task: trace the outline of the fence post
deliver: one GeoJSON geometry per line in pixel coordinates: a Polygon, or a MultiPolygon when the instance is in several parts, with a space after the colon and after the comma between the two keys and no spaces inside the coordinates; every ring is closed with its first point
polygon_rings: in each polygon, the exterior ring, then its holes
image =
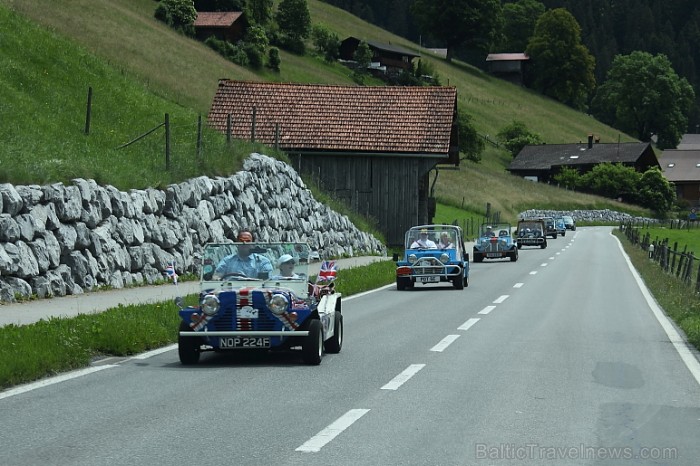
{"type": "Polygon", "coordinates": [[[251,134],[251,142],[255,144],[256,136],[256,113],[257,111],[255,105],[252,109],[252,113],[251,134]]]}
{"type": "Polygon", "coordinates": [[[198,118],[197,134],[196,149],[196,156],[198,159],[201,158],[202,148],[202,117],[199,113],[198,118]]]}
{"type": "Polygon", "coordinates": [[[165,126],[165,150],[166,166],[166,170],[170,171],[170,153],[171,149],[170,144],[171,143],[170,136],[170,124],[169,115],[170,114],[166,113],[164,122],[165,126]]]}
{"type": "Polygon", "coordinates": [[[84,131],[85,135],[89,135],[90,130],[91,118],[91,112],[92,98],[93,90],[91,86],[88,89],[87,103],[86,114],[85,128],[84,131]]]}
{"type": "Polygon", "coordinates": [[[230,145],[232,137],[232,118],[231,113],[227,114],[227,120],[226,137],[226,141],[227,145],[230,145]]]}
{"type": "Polygon", "coordinates": [[[279,150],[279,140],[280,134],[279,123],[276,123],[275,126],[275,139],[274,146],[276,150],[279,150]]]}

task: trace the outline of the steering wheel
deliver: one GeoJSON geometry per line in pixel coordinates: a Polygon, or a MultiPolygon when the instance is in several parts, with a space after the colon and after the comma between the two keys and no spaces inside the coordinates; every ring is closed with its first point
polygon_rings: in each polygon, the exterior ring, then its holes
{"type": "Polygon", "coordinates": [[[242,272],[231,272],[226,274],[221,277],[221,281],[223,281],[229,278],[247,278],[246,274],[242,272]]]}

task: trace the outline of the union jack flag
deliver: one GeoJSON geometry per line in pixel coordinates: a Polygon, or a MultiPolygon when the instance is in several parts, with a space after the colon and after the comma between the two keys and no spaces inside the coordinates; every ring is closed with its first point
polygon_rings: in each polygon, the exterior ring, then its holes
{"type": "Polygon", "coordinates": [[[174,262],[171,262],[166,268],[166,274],[169,278],[173,280],[174,284],[177,284],[178,280],[178,276],[175,270],[175,266],[174,262]]]}
{"type": "Polygon", "coordinates": [[[317,277],[317,282],[324,281],[333,281],[336,277],[337,272],[336,261],[323,261],[321,264],[319,273],[317,277]]]}

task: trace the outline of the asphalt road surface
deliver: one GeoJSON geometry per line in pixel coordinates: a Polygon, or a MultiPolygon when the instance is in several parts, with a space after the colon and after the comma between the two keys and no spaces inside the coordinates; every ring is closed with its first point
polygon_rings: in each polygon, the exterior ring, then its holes
{"type": "Polygon", "coordinates": [[[700,371],[697,358],[649,298],[609,228],[589,227],[549,241],[548,249],[523,248],[518,262],[488,261],[473,265],[469,288],[459,292],[450,286],[428,285],[400,292],[393,286],[344,300],[345,340],[341,354],[326,355],[320,366],[303,366],[298,354],[278,353],[265,355],[205,354],[197,367],[181,367],[174,346],[128,359],[107,359],[89,369],[0,392],[0,464],[5,465],[334,465],[697,465],[700,454],[700,371]]]}

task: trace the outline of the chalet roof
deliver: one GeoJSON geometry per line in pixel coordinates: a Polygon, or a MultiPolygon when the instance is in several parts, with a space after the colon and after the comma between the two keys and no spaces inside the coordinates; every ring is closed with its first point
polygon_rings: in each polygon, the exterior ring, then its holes
{"type": "Polygon", "coordinates": [[[270,145],[275,144],[275,125],[279,124],[279,145],[284,150],[353,152],[426,154],[445,155],[449,153],[454,113],[456,109],[456,87],[360,86],[247,82],[221,79],[208,116],[209,125],[225,133],[227,126],[227,114],[232,114],[232,137],[250,140],[253,109],[255,109],[255,140],[270,145]]]}
{"type": "Polygon", "coordinates": [[[700,150],[700,134],[684,134],[681,139],[680,143],[678,144],[677,149],[684,150],[700,150]]]}
{"type": "Polygon", "coordinates": [[[631,143],[601,143],[589,144],[585,143],[571,144],[557,144],[529,145],[524,147],[511,163],[508,170],[548,170],[554,166],[572,166],[598,164],[608,162],[612,163],[635,164],[647,150],[651,150],[650,143],[631,143]]]}
{"type": "Polygon", "coordinates": [[[493,53],[487,55],[486,61],[525,61],[529,60],[529,56],[524,53],[493,53]]]}
{"type": "Polygon", "coordinates": [[[660,158],[660,162],[663,173],[667,180],[673,182],[696,182],[700,181],[700,150],[665,150],[660,158]]]}
{"type": "Polygon", "coordinates": [[[226,11],[228,12],[198,12],[194,24],[195,27],[229,27],[244,13],[238,12],[226,11]]]}
{"type": "MultiPolygon", "coordinates": [[[[364,40],[370,47],[379,50],[393,53],[410,57],[420,57],[420,55],[406,48],[396,45],[383,43],[371,40],[364,40]]],[[[358,43],[362,40],[351,36],[347,38],[342,42],[350,41],[354,41],[358,43]]]]}

